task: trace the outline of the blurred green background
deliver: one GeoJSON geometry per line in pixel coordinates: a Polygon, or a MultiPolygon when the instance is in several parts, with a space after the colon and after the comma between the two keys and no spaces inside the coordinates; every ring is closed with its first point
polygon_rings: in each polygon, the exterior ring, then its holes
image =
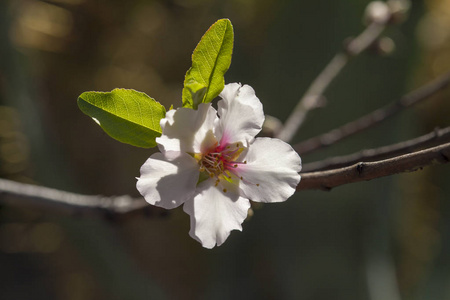
{"type": "MultiPolygon", "coordinates": [[[[256,208],[254,216],[244,223],[244,232],[233,232],[223,246],[208,251],[189,236],[189,217],[179,208],[167,214],[140,215],[127,219],[67,217],[34,208],[0,206],[0,299],[56,299],[79,300],[102,299],[326,299],[344,300],[450,299],[450,194],[448,165],[413,173],[340,187],[330,192],[299,192],[286,202],[256,208]]],[[[138,149],[111,139],[89,118],[80,112],[75,101],[82,92],[92,90],[109,91],[117,87],[131,88],[147,93],[167,107],[181,105],[181,89],[192,51],[206,29],[219,18],[228,17],[234,25],[235,41],[233,60],[225,81],[251,84],[264,105],[265,113],[284,120],[313,79],[342,46],[343,40],[364,30],[362,16],[368,0],[214,0],[1,0],[0,5],[0,177],[86,194],[129,195],[136,196],[135,179],[142,164],[154,150],[138,149]]],[[[413,1],[409,19],[401,25],[390,28],[386,33],[396,43],[396,52],[384,58],[371,52],[354,59],[327,91],[328,106],[310,114],[294,142],[322,133],[397,99],[402,95],[450,69],[450,0],[445,0],[413,1]]],[[[389,144],[427,133],[437,126],[449,126],[449,90],[395,118],[337,145],[301,158],[306,162],[389,144]]]]}

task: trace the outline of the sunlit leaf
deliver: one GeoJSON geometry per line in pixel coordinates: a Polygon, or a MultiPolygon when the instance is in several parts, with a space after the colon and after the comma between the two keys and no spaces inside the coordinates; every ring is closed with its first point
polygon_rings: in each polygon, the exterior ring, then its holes
{"type": "Polygon", "coordinates": [[[128,89],[115,89],[110,92],[86,92],[80,95],[77,102],[80,109],[87,115],[93,118],[103,129],[106,133],[118,141],[140,147],[148,148],[156,146],[155,138],[160,136],[162,131],[160,125],[160,121],[165,115],[165,108],[158,102],[144,93],[128,89]]]}
{"type": "Polygon", "coordinates": [[[231,22],[227,19],[221,19],[212,25],[204,35],[194,51],[192,57],[192,66],[187,72],[185,78],[182,96],[183,100],[183,107],[193,108],[196,109],[198,104],[211,102],[224,88],[224,75],[230,66],[233,47],[233,28],[231,22]]]}

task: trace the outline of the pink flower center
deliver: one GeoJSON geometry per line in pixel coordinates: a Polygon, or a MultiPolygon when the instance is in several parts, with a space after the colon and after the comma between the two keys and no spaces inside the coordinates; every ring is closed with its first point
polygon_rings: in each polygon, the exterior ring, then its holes
{"type": "Polygon", "coordinates": [[[210,151],[202,155],[199,162],[200,168],[200,172],[205,172],[212,178],[216,177],[216,187],[220,181],[220,179],[224,179],[230,182],[232,181],[231,174],[235,174],[237,177],[236,170],[239,166],[239,165],[246,164],[246,161],[242,162],[238,162],[237,160],[242,152],[245,148],[241,144],[237,143],[238,144],[229,144],[224,147],[220,145],[215,147],[210,151]]]}

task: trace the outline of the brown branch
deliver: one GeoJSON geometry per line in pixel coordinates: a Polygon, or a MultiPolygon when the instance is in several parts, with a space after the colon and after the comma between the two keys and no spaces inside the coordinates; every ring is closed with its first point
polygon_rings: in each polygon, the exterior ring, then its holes
{"type": "MultiPolygon", "coordinates": [[[[44,187],[16,182],[0,178],[0,202],[11,206],[39,208],[55,212],[78,216],[95,216],[118,217],[128,216],[133,213],[146,212],[162,216],[166,215],[166,211],[160,208],[149,205],[141,198],[133,198],[127,195],[110,197],[81,195],[44,187]]],[[[302,178],[297,190],[316,189],[329,190],[340,185],[369,180],[398,173],[414,171],[429,165],[448,163],[450,158],[450,142],[442,145],[380,161],[372,162],[361,162],[348,167],[325,171],[302,173],[302,178]]]]}
{"type": "Polygon", "coordinates": [[[353,154],[329,158],[324,160],[310,163],[303,165],[302,170],[304,172],[320,171],[348,166],[361,161],[368,162],[384,159],[409,153],[429,147],[450,142],[450,126],[442,129],[436,129],[432,132],[414,139],[399,143],[374,149],[363,150],[353,154]]]}
{"type": "Polygon", "coordinates": [[[450,162],[450,142],[442,145],[388,159],[374,162],[361,162],[348,167],[331,170],[306,173],[302,173],[302,179],[296,190],[318,189],[325,190],[330,190],[335,187],[351,183],[370,180],[399,173],[415,171],[421,169],[426,166],[437,164],[444,164],[450,162]]]}
{"type": "Polygon", "coordinates": [[[332,59],[315,79],[298,103],[276,137],[289,143],[295,134],[304,122],[308,113],[312,110],[317,108],[323,106],[324,99],[323,94],[332,82],[347,64],[350,58],[358,56],[375,42],[386,28],[389,18],[381,22],[373,22],[367,26],[363,32],[347,44],[344,50],[336,54],[332,59]]]}
{"type": "Polygon", "coordinates": [[[365,130],[373,126],[378,124],[406,108],[410,107],[428,98],[449,85],[450,81],[450,72],[449,72],[420,88],[404,96],[398,100],[386,106],[376,110],[354,121],[348,123],[327,133],[309,139],[295,145],[294,149],[302,155],[309,153],[318,149],[326,147],[336,143],[350,136],[365,130]]]}

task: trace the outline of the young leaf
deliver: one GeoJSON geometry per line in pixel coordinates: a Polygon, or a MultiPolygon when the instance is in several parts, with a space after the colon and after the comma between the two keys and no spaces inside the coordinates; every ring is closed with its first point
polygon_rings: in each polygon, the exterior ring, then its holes
{"type": "Polygon", "coordinates": [[[212,25],[204,35],[194,51],[192,57],[192,66],[186,73],[182,95],[183,101],[183,107],[193,108],[196,109],[198,104],[211,102],[224,88],[224,75],[230,66],[233,47],[233,28],[231,22],[227,19],[221,19],[212,25]]]}
{"type": "Polygon", "coordinates": [[[140,147],[148,148],[156,146],[155,138],[160,136],[162,131],[160,125],[160,120],[165,117],[165,108],[158,102],[144,93],[128,89],[115,89],[110,92],[85,92],[80,95],[78,99],[78,105],[82,112],[91,117],[101,126],[106,133],[118,141],[140,147]]]}

